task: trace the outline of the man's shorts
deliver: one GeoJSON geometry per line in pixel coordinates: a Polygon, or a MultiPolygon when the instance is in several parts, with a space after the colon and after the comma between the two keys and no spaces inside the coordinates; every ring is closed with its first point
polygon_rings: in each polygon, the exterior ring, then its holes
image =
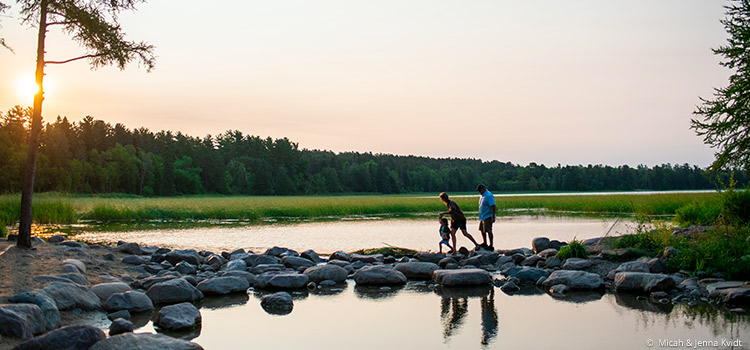
{"type": "Polygon", "coordinates": [[[479,231],[482,232],[492,232],[492,228],[493,224],[492,219],[491,217],[479,222],[479,231]]]}
{"type": "Polygon", "coordinates": [[[465,230],[467,229],[466,224],[466,220],[464,217],[463,219],[452,221],[450,226],[452,230],[454,229],[456,230],[461,229],[465,230]]]}

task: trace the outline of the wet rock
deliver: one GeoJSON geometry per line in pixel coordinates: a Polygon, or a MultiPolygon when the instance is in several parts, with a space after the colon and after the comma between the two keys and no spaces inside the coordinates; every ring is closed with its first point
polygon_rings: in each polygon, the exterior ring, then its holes
{"type": "Polygon", "coordinates": [[[30,339],[32,336],[43,333],[46,329],[46,321],[42,311],[36,304],[14,304],[10,305],[0,305],[0,334],[12,336],[23,339],[30,339]]]}
{"type": "Polygon", "coordinates": [[[292,298],[290,294],[286,292],[278,292],[273,294],[264,296],[261,301],[261,307],[267,312],[273,314],[278,314],[283,315],[288,314],[292,311],[293,307],[293,302],[292,298]]]}
{"type": "Polygon", "coordinates": [[[578,270],[556,270],[541,284],[545,287],[550,287],[559,284],[567,285],[570,289],[597,289],[603,286],[603,280],[601,276],[597,274],[578,270]]]}
{"type": "Polygon", "coordinates": [[[306,275],[294,272],[274,271],[272,272],[267,272],[262,274],[257,277],[255,282],[254,287],[262,289],[294,289],[303,288],[309,281],[309,277],[306,275]]]}
{"type": "Polygon", "coordinates": [[[199,310],[192,303],[187,302],[177,304],[163,307],[159,311],[155,321],[155,324],[162,329],[171,330],[175,331],[180,330],[190,329],[195,327],[201,323],[201,315],[199,310]]]}
{"type": "Polygon", "coordinates": [[[129,312],[141,312],[155,309],[152,300],[144,293],[137,291],[127,291],[125,292],[112,294],[104,303],[105,310],[112,311],[126,310],[129,312]]]}
{"type": "Polygon", "coordinates": [[[588,259],[574,258],[569,258],[565,260],[562,266],[562,269],[567,270],[582,270],[588,268],[592,266],[592,262],[588,259]]]}
{"type": "Polygon", "coordinates": [[[537,237],[533,239],[532,240],[532,248],[535,254],[537,254],[551,247],[549,238],[543,237],[537,237]]]}
{"type": "Polygon", "coordinates": [[[301,268],[307,268],[317,265],[313,261],[300,257],[291,256],[287,256],[282,258],[282,263],[287,267],[297,270],[301,268]]]}
{"type": "Polygon", "coordinates": [[[321,282],[327,280],[331,280],[335,282],[341,282],[345,281],[347,277],[349,272],[342,267],[338,266],[334,264],[327,264],[315,266],[308,268],[304,271],[304,275],[308,276],[309,280],[315,282],[321,282]]]}
{"type": "Polygon", "coordinates": [[[501,289],[504,293],[509,294],[516,292],[520,290],[520,287],[513,282],[512,281],[508,281],[502,285],[501,289]]]}
{"type": "Polygon", "coordinates": [[[200,265],[202,261],[201,257],[196,250],[190,249],[184,249],[182,250],[176,250],[168,252],[164,257],[168,261],[172,264],[176,266],[180,262],[184,261],[196,266],[200,265]]]}
{"type": "Polygon", "coordinates": [[[101,301],[105,301],[112,295],[118,293],[122,293],[133,289],[127,284],[122,282],[112,282],[110,283],[103,283],[92,286],[90,290],[99,297],[101,301]]]}
{"type": "Polygon", "coordinates": [[[134,324],[130,321],[126,319],[120,318],[115,318],[112,322],[109,328],[109,335],[112,336],[125,333],[132,333],[134,330],[134,324]]]}
{"type": "Polygon", "coordinates": [[[490,273],[485,270],[479,269],[460,269],[458,270],[436,270],[433,275],[436,282],[444,286],[450,287],[467,286],[481,286],[488,285],[492,280],[490,273]]]}
{"type": "Polygon", "coordinates": [[[170,280],[154,284],[154,285],[149,288],[146,294],[152,301],[155,304],[171,304],[183,302],[191,302],[203,298],[203,294],[191,284],[184,279],[180,278],[170,280]]]}
{"type": "Polygon", "coordinates": [[[8,300],[12,303],[21,304],[33,304],[38,306],[42,311],[45,321],[46,329],[51,330],[59,327],[61,320],[60,313],[54,300],[45,294],[38,291],[29,291],[17,294],[13,296],[8,300]]]}
{"type": "Polygon", "coordinates": [[[55,282],[39,291],[47,295],[54,300],[59,310],[71,310],[75,308],[79,308],[86,311],[101,309],[101,303],[99,297],[86,287],[71,283],[59,282],[55,282]]]}
{"type": "Polygon", "coordinates": [[[115,248],[115,251],[120,252],[121,252],[132,255],[142,255],[143,253],[142,249],[141,248],[138,243],[132,242],[130,243],[126,243],[119,246],[115,248]]]}
{"type": "Polygon", "coordinates": [[[74,325],[55,330],[43,336],[32,339],[17,346],[13,350],[29,350],[52,349],[79,350],[86,350],[96,343],[106,338],[104,332],[98,328],[88,325],[74,325]]]}
{"type": "Polygon", "coordinates": [[[197,288],[206,295],[220,295],[240,292],[244,293],[250,286],[249,281],[242,277],[230,276],[225,276],[223,277],[218,277],[210,278],[198,283],[197,288]]]}
{"type": "Polygon", "coordinates": [[[361,269],[355,273],[353,277],[357,285],[387,285],[402,284],[406,283],[407,279],[405,275],[389,266],[383,265],[378,266],[368,266],[361,269]]]}
{"type": "Polygon", "coordinates": [[[89,350],[120,350],[127,349],[150,350],[204,350],[201,346],[194,343],[160,334],[140,333],[126,333],[112,336],[93,345],[89,350]]]}
{"type": "Polygon", "coordinates": [[[439,266],[437,264],[428,262],[409,262],[405,263],[399,263],[394,266],[394,269],[402,273],[409,279],[424,280],[428,280],[433,278],[434,271],[438,270],[439,266]]]}
{"type": "Polygon", "coordinates": [[[650,292],[670,290],[675,285],[674,281],[668,275],[662,274],[655,274],[643,272],[618,272],[615,276],[615,284],[614,286],[616,291],[630,291],[650,293],[650,292]]]}

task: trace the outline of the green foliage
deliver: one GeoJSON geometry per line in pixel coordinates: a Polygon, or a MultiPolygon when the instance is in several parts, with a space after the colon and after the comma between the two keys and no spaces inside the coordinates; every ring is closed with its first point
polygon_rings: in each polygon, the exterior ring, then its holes
{"type": "Polygon", "coordinates": [[[722,200],[718,199],[714,200],[702,202],[693,202],[679,208],[675,212],[675,222],[678,226],[685,227],[693,225],[699,225],[704,226],[713,225],[718,219],[722,211],[722,200]]]}
{"type": "Polygon", "coordinates": [[[743,190],[736,190],[732,185],[729,189],[722,193],[722,204],[721,213],[726,223],[736,226],[746,225],[750,224],[750,188],[746,188],[743,190]]]}
{"type": "Polygon", "coordinates": [[[721,55],[724,59],[721,65],[734,70],[727,87],[715,89],[713,100],[700,99],[703,103],[693,114],[703,116],[702,120],[693,119],[691,127],[699,136],[703,136],[705,143],[717,149],[716,159],[712,165],[712,169],[737,168],[750,169],[750,135],[747,131],[750,126],[747,109],[750,98],[750,44],[750,0],[734,0],[731,5],[727,6],[726,18],[721,21],[730,37],[725,45],[713,50],[714,54],[721,55]]]}
{"type": "Polygon", "coordinates": [[[369,255],[374,254],[382,254],[388,256],[394,256],[398,257],[407,256],[411,256],[417,253],[416,251],[411,249],[406,248],[387,246],[389,247],[373,248],[367,249],[363,249],[352,252],[352,253],[357,254],[369,255]]]}
{"type": "Polygon", "coordinates": [[[569,258],[588,258],[588,252],[586,247],[583,241],[574,238],[567,246],[562,247],[556,256],[561,260],[565,260],[569,258]]]}
{"type": "Polygon", "coordinates": [[[681,251],[678,255],[667,261],[668,265],[675,269],[684,269],[690,271],[705,271],[709,273],[720,272],[727,274],[727,278],[745,280],[750,278],[750,242],[748,238],[750,234],[750,227],[746,226],[739,228],[721,228],[714,231],[710,231],[689,240],[683,240],[674,246],[681,251]]]}

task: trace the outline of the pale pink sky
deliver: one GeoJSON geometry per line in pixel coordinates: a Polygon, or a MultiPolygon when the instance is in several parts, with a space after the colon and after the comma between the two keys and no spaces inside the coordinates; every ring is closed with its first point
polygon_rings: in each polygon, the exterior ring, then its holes
{"type": "MultiPolygon", "coordinates": [[[[721,60],[709,51],[727,40],[722,24],[724,0],[573,0],[569,1],[433,0],[216,1],[209,3],[188,0],[179,2],[152,0],[120,18],[130,40],[146,40],[156,46],[157,66],[150,74],[134,65],[121,72],[113,67],[91,72],[84,61],[48,68],[44,117],[50,121],[60,114],[76,121],[87,115],[131,128],[146,127],[154,131],[165,129],[201,136],[236,129],[254,135],[291,138],[303,148],[446,157],[468,157],[517,163],[643,165],[688,163],[706,167],[713,159],[713,152],[688,126],[700,97],[710,97],[713,88],[725,85],[730,72],[717,64],[721,60]]],[[[0,18],[0,32],[16,53],[0,50],[0,112],[18,104],[30,104],[30,97],[19,95],[19,81],[33,79],[35,29],[19,26],[15,6],[8,17],[0,18]]],[[[48,59],[68,59],[83,52],[60,33],[52,33],[48,40],[48,59]]]]}

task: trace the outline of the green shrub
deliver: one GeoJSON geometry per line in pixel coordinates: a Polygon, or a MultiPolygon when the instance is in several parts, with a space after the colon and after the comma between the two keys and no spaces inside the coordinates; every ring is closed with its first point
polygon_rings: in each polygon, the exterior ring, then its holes
{"type": "Polygon", "coordinates": [[[721,200],[713,200],[715,201],[693,202],[677,209],[675,213],[675,221],[679,226],[684,227],[695,225],[706,226],[715,224],[719,217],[722,211],[723,204],[721,200]]]}
{"type": "Polygon", "coordinates": [[[732,185],[730,188],[721,194],[722,202],[721,213],[727,224],[738,226],[750,224],[750,188],[735,190],[732,185]]]}
{"type": "Polygon", "coordinates": [[[727,274],[728,279],[750,279],[750,242],[748,238],[750,234],[750,227],[746,226],[738,228],[725,227],[712,231],[708,231],[689,240],[683,240],[674,246],[681,251],[677,256],[669,259],[667,263],[670,268],[692,271],[705,271],[709,273],[720,272],[727,274]]]}
{"type": "Polygon", "coordinates": [[[558,258],[563,261],[569,258],[587,258],[588,256],[587,248],[583,242],[574,238],[568,245],[561,248],[557,255],[558,258]]]}

